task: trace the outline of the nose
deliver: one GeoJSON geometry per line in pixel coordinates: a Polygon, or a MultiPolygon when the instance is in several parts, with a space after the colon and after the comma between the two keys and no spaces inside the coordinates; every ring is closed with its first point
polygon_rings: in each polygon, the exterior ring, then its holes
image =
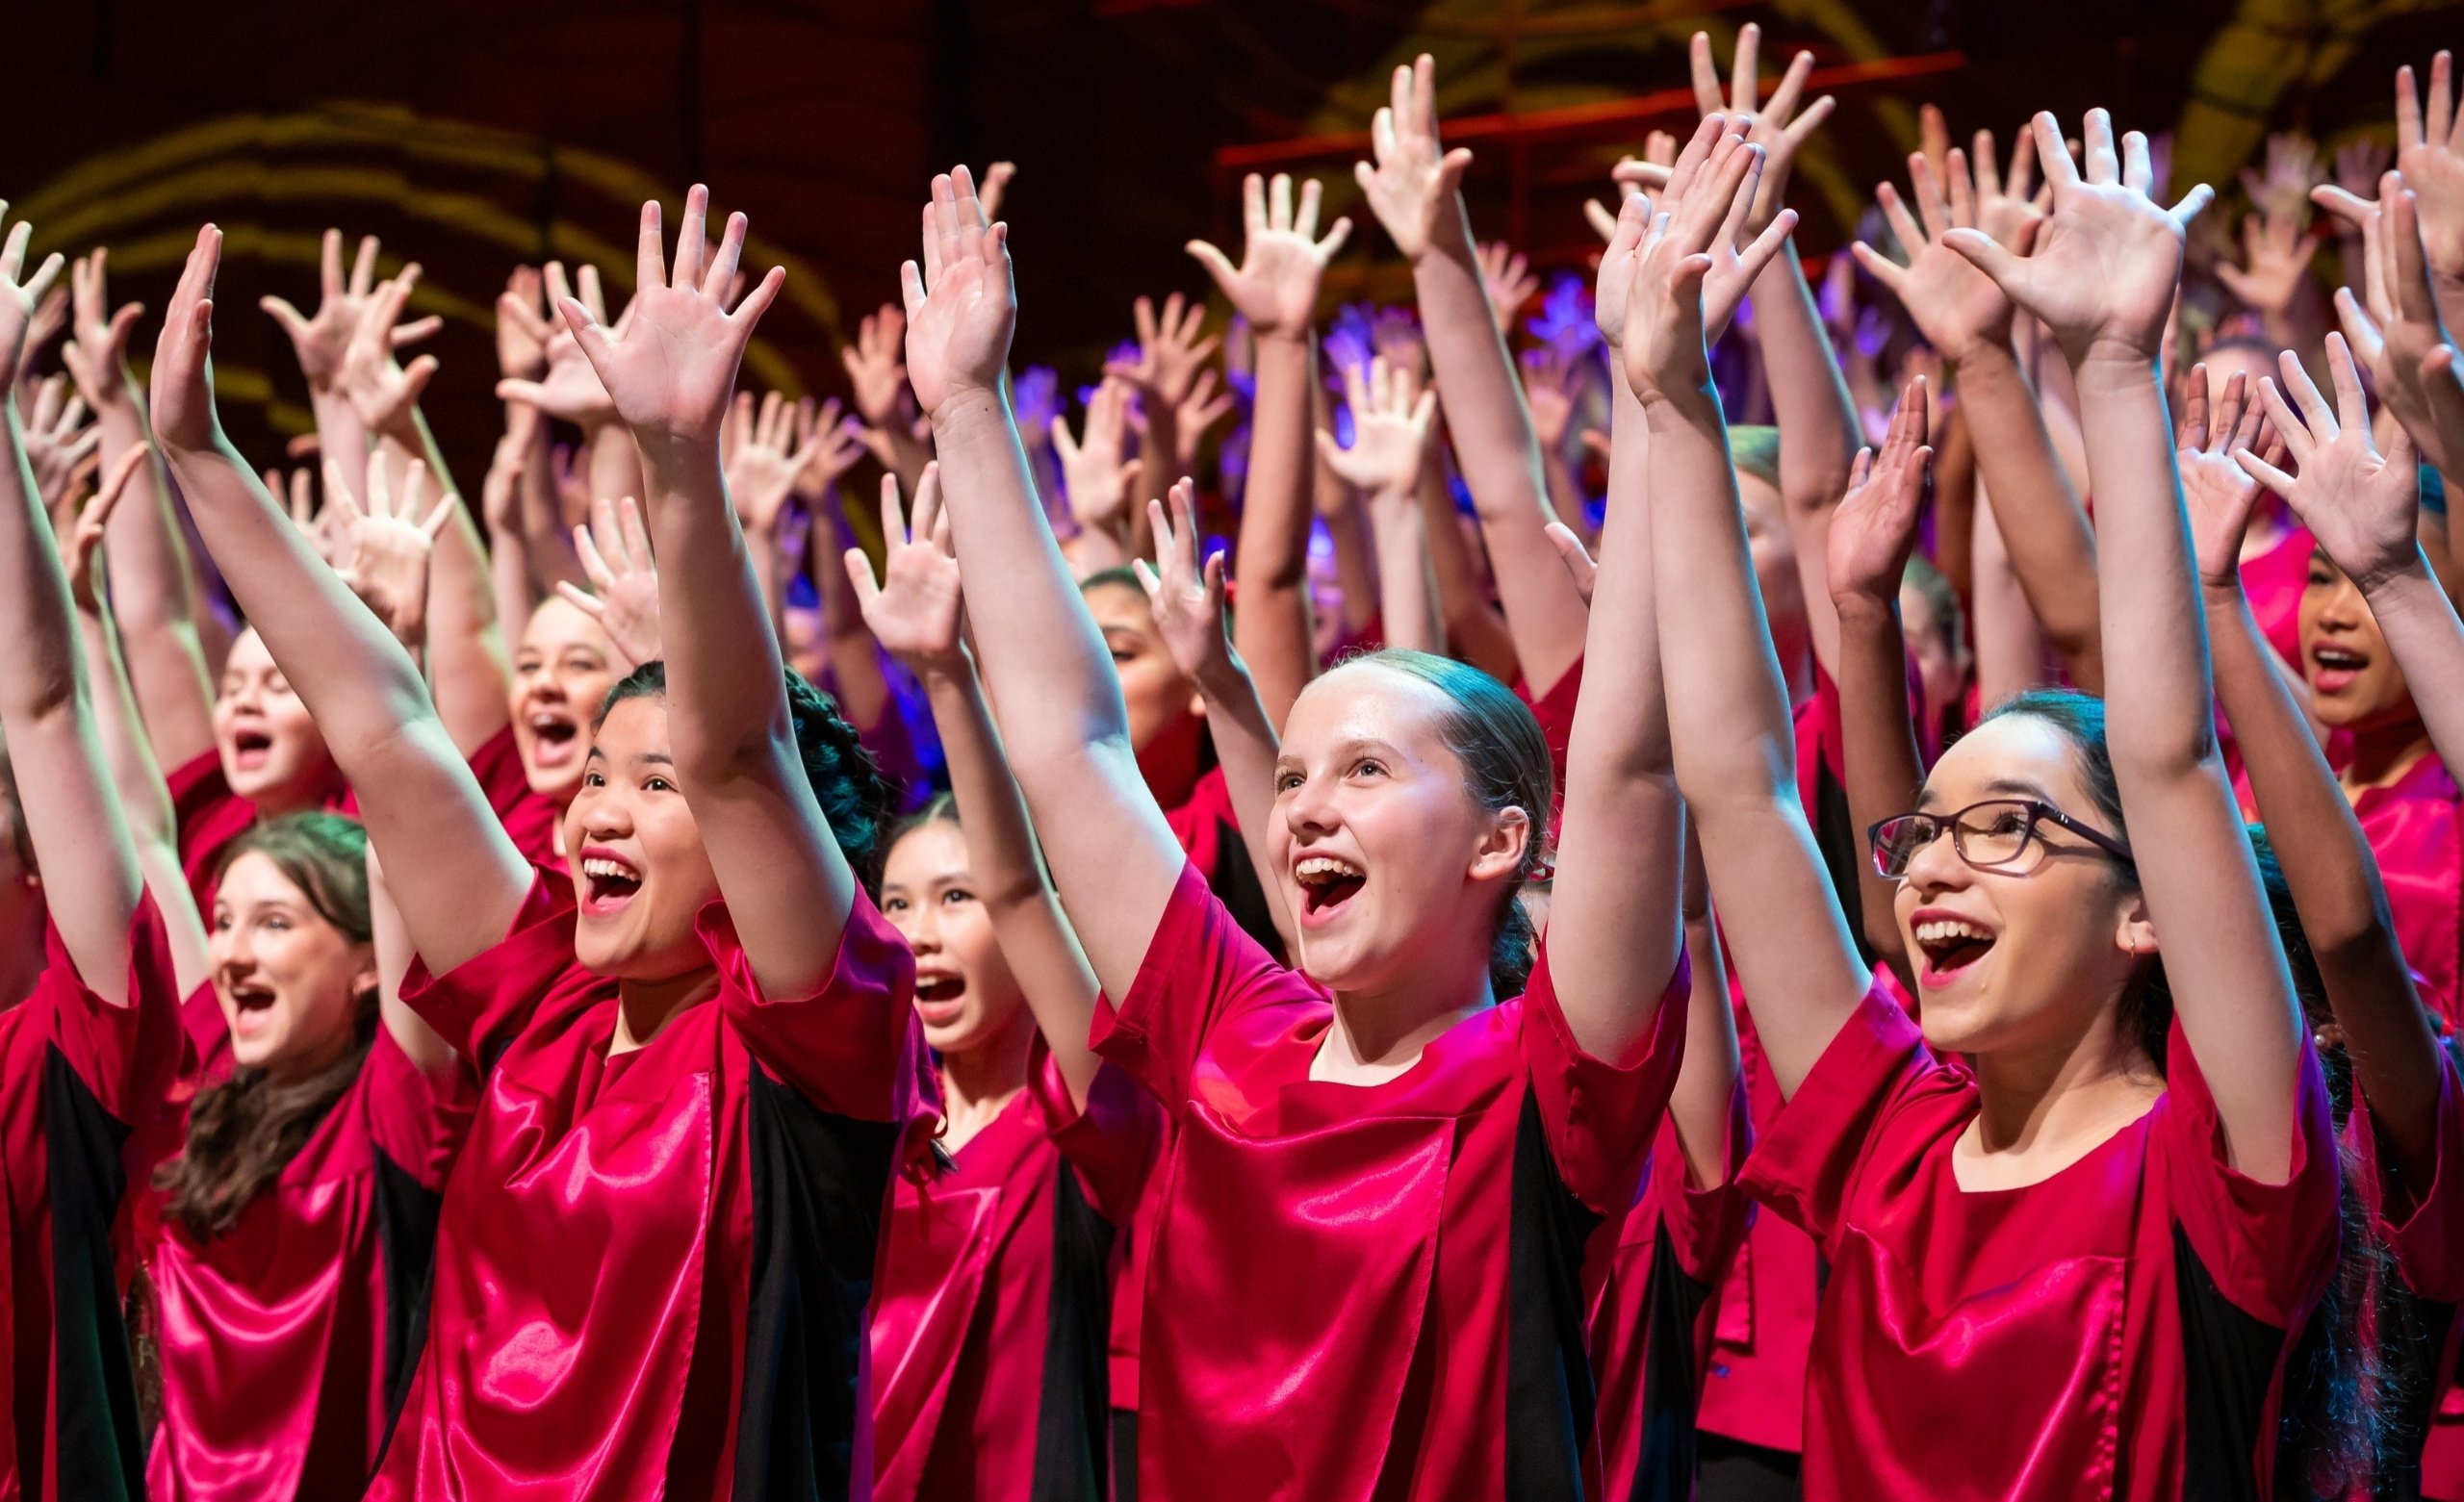
{"type": "Polygon", "coordinates": [[[937,954],[942,949],[937,936],[937,904],[925,900],[915,904],[911,913],[908,926],[908,937],[911,951],[919,955],[930,953],[937,954]]]}
{"type": "Polygon", "coordinates": [[[2318,624],[2323,628],[2349,630],[2358,627],[2368,616],[2368,608],[2359,588],[2348,578],[2339,577],[2334,584],[2326,589],[2318,613],[2318,624]]]}
{"type": "Polygon", "coordinates": [[[1342,827],[1342,817],[1326,783],[1315,776],[1310,776],[1281,795],[1283,813],[1289,832],[1296,840],[1323,837],[1342,827]]]}
{"type": "Polygon", "coordinates": [[[1934,839],[1916,851],[1908,862],[1903,878],[1911,888],[1919,892],[1937,892],[1965,885],[1969,873],[1966,862],[1958,855],[1951,827],[1946,823],[1934,839]]]}
{"type": "Polygon", "coordinates": [[[585,786],[577,794],[575,806],[581,811],[581,827],[584,844],[625,838],[633,832],[634,826],[629,802],[611,785],[596,789],[585,786]]]}

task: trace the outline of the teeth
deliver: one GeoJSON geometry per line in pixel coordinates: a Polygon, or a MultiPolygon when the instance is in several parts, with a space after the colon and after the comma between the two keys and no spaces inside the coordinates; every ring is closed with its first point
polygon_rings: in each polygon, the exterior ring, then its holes
{"type": "Polygon", "coordinates": [[[621,862],[602,857],[591,857],[581,862],[584,876],[636,882],[639,878],[635,870],[621,862]]]}
{"type": "Polygon", "coordinates": [[[1961,920],[1938,919],[1916,925],[1913,935],[1919,943],[1938,943],[1958,940],[1992,941],[1993,935],[1990,931],[1961,920]]]}
{"type": "Polygon", "coordinates": [[[1296,879],[1304,884],[1317,884],[1340,879],[1365,878],[1365,873],[1352,864],[1332,857],[1313,856],[1297,862],[1294,868],[1296,879]]]}

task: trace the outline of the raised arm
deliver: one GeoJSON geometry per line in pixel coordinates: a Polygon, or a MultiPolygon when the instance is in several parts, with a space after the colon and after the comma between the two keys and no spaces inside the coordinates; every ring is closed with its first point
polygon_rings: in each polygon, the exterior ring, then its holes
{"type": "Polygon", "coordinates": [[[1101,1062],[1088,1044],[1098,994],[1095,979],[1042,869],[1029,817],[962,638],[963,600],[958,564],[949,551],[949,526],[939,505],[937,466],[927,465],[911,516],[903,516],[894,475],[883,479],[884,565],[879,584],[862,550],[848,548],[843,561],[866,623],[883,645],[924,684],[944,752],[963,831],[974,890],[1073,1100],[1082,1108],[1101,1062]]]}
{"type": "Polygon", "coordinates": [[[1238,268],[1213,244],[1193,241],[1188,247],[1252,328],[1256,383],[1248,467],[1235,563],[1243,599],[1232,627],[1242,657],[1250,664],[1271,723],[1279,727],[1318,667],[1309,618],[1307,554],[1314,510],[1313,396],[1317,375],[1314,315],[1324,266],[1348,238],[1350,221],[1339,217],[1321,239],[1316,232],[1322,188],[1314,179],[1302,184],[1296,212],[1290,177],[1277,173],[1270,190],[1256,173],[1245,180],[1245,248],[1238,268]]]}
{"type": "Polygon", "coordinates": [[[1446,639],[1431,574],[1425,520],[1420,497],[1423,471],[1433,459],[1430,449],[1437,399],[1435,391],[1421,389],[1411,370],[1392,369],[1382,357],[1375,357],[1366,379],[1355,366],[1344,370],[1354,433],[1353,446],[1346,450],[1322,428],[1317,433],[1319,455],[1344,481],[1363,493],[1374,540],[1384,641],[1390,647],[1445,654],[1446,639]]]}
{"type": "MultiPolygon", "coordinates": [[[[1606,515],[1589,609],[1584,678],[1570,734],[1547,946],[1562,1009],[1578,1044],[1596,1057],[1620,1060],[1647,1036],[1682,943],[1677,916],[1681,889],[1683,818],[1671,757],[1655,585],[1654,455],[1647,416],[1631,386],[1620,381],[1613,401],[1606,515]]],[[[1637,334],[1631,300],[1655,294],[1639,267],[1661,273],[1717,243],[1733,243],[1755,191],[1761,152],[1723,134],[1715,153],[1685,192],[1673,219],[1664,212],[1647,228],[1643,200],[1629,199],[1601,266],[1594,307],[1604,336],[1621,358],[1637,334]]],[[[1755,247],[1766,261],[1794,224],[1792,215],[1755,247]]],[[[1684,278],[1684,292],[1696,298],[1695,342],[1701,343],[1699,274],[1684,278]]]]}
{"type": "Polygon", "coordinates": [[[2151,172],[2145,138],[2132,132],[2117,146],[2109,115],[2095,109],[2085,122],[2085,176],[2072,163],[2050,113],[2035,116],[2037,148],[2053,193],[2053,211],[2027,257],[2015,256],[1975,229],[1953,228],[1943,238],[2053,333],[2074,371],[2104,568],[2099,605],[2103,639],[2131,645],[2108,662],[2104,684],[2110,749],[2150,922],[2160,938],[2178,1022],[2215,1098],[2231,1163],[2259,1181],[2281,1184],[2292,1170],[2297,1073],[2305,1042],[2288,971],[2217,743],[2204,623],[2157,361],[2181,269],[2186,226],[2213,195],[2200,184],[2170,213],[2147,197],[2151,172]]]}
{"type": "Polygon", "coordinates": [[[354,786],[371,839],[385,854],[394,888],[419,953],[440,974],[501,941],[528,890],[532,877],[439,719],[415,663],[391,634],[317,555],[311,543],[247,469],[220,427],[211,386],[212,300],[222,242],[219,229],[203,227],[168,308],[152,372],[152,405],[157,434],[199,529],[246,615],[317,721],[342,771],[354,786]]]}
{"type": "MultiPolygon", "coordinates": [[[[1817,659],[1835,676],[1838,672],[1840,629],[1823,573],[1831,517],[1844,493],[1861,440],[1857,409],[1792,244],[1771,260],[1754,287],[1755,323],[1779,436],[1780,485],[1793,541],[1817,659]]],[[[1732,64],[1731,101],[1723,107],[1708,35],[1695,33],[1690,59],[1698,106],[1706,115],[1727,110],[1731,118],[1751,122],[1745,139],[1766,150],[1759,190],[1742,233],[1758,236],[1781,212],[1794,154],[1832,112],[1835,101],[1827,94],[1797,110],[1815,60],[1810,52],[1797,52],[1768,100],[1758,105],[1757,66],[1760,28],[1750,23],[1740,29],[1732,64]]]]}
{"type": "Polygon", "coordinates": [[[1522,391],[1485,290],[1459,185],[1471,153],[1443,150],[1438,138],[1433,61],[1424,54],[1414,65],[1395,70],[1391,106],[1378,110],[1371,129],[1376,164],[1358,163],[1355,172],[1375,214],[1411,265],[1434,375],[1455,452],[1473,497],[1526,688],[1534,698],[1544,696],[1582,655],[1588,618],[1545,530],[1551,520],[1541,457],[1522,391]]]}
{"type": "Polygon", "coordinates": [[[2091,690],[2102,679],[2095,538],[2055,450],[2042,411],[2013,340],[2014,308],[2004,291],[1949,246],[1946,236],[1956,228],[1986,234],[1999,246],[2022,254],[2040,233],[2025,198],[2036,146],[2026,138],[2015,150],[2007,185],[1995,169],[1991,134],[1980,131],[1973,178],[1965,155],[1955,148],[1945,156],[1949,195],[1921,153],[1908,159],[1917,205],[1914,216],[1892,185],[1880,185],[1877,195],[1894,233],[1912,259],[1905,268],[1861,242],[1851,247],[1860,264],[1901,298],[1919,329],[1953,367],[1963,410],[1974,434],[1980,483],[1989,490],[2002,538],[2031,606],[2074,681],[2091,690]]]}
{"type": "MultiPolygon", "coordinates": [[[[1724,929],[1763,1044],[1784,1093],[1793,1093],[1870,985],[1803,812],[1795,783],[1791,709],[1759,603],[1718,395],[1710,378],[1705,337],[1705,282],[1714,264],[1707,246],[1678,240],[1670,221],[1656,217],[1638,257],[1621,352],[1624,372],[1644,411],[1650,446],[1651,551],[1660,635],[1686,648],[1664,654],[1661,666],[1677,781],[1699,829],[1713,892],[1753,895],[1723,909],[1724,929]]],[[[1716,133],[1719,153],[1750,151],[1713,115],[1695,141],[1716,133]]]]}
{"type": "MultiPolygon", "coordinates": [[[[1844,776],[1852,825],[1861,832],[1913,806],[1925,779],[1909,701],[1905,639],[1898,608],[1901,588],[1929,490],[1928,403],[1921,377],[1902,393],[1879,457],[1869,448],[1859,453],[1850,488],[1828,533],[1828,575],[1841,636],[1837,681],[1845,753],[1844,776]]],[[[1861,920],[1866,943],[1913,994],[1914,979],[1896,913],[1896,884],[1868,858],[1858,861],[1861,920]]],[[[1869,854],[1861,833],[1857,848],[1869,854]]]]}
{"type": "Polygon", "coordinates": [[[379,1019],[396,1044],[423,1074],[435,1075],[450,1067],[455,1059],[454,1049],[402,1000],[403,983],[416,954],[408,929],[385,880],[375,845],[369,845],[366,858],[369,908],[379,980],[379,1019]]]}
{"type": "Polygon", "coordinates": [[[1726,1182],[1731,1158],[1728,1138],[1733,1123],[1743,1119],[1736,1103],[1742,1070],[1734,1009],[1730,998],[1718,922],[1712,908],[1706,863],[1689,823],[1685,844],[1684,885],[1681,913],[1690,981],[1686,1033],[1679,1074],[1669,1101],[1669,1117],[1696,1188],[1708,1188],[1726,1182]]]}
{"type": "MultiPolygon", "coordinates": [[[[9,399],[0,413],[0,728],[20,798],[21,815],[41,878],[52,922],[86,985],[116,1006],[130,1006],[131,929],[144,892],[138,853],[105,762],[82,669],[63,561],[25,458],[16,403],[9,399]]],[[[32,226],[20,219],[0,244],[0,393],[13,390],[33,311],[64,264],[56,252],[28,275],[23,265],[32,226]]]]}
{"type": "MultiPolygon", "coordinates": [[[[132,682],[155,755],[162,766],[178,767],[213,750],[212,693],[198,629],[200,592],[168,492],[149,451],[144,471],[131,478],[131,493],[116,510],[105,539],[108,566],[121,586],[113,605],[132,682]]],[[[107,293],[106,252],[98,248],[71,269],[74,336],[62,354],[80,394],[98,418],[100,464],[107,470],[129,448],[150,448],[146,417],[126,360],[127,341],[143,309],[133,303],[111,310],[107,293]]]]}
{"type": "Polygon", "coordinates": [[[1003,737],[1068,915],[1108,995],[1127,996],[1187,858],[1143,782],[1128,736],[1126,713],[1107,651],[1039,507],[1003,385],[1016,311],[1004,226],[986,224],[966,172],[937,177],[923,223],[924,264],[902,268],[908,320],[907,368],[918,401],[930,415],[957,556],[970,584],[968,601],[988,693],[1000,709],[1003,737]]]}
{"type": "Polygon", "coordinates": [[[1273,770],[1279,751],[1279,735],[1226,629],[1223,560],[1219,552],[1199,563],[1194,482],[1184,478],[1171,488],[1169,515],[1161,501],[1148,503],[1157,557],[1152,567],[1142,558],[1131,565],[1145,591],[1156,624],[1178,672],[1197,687],[1244,847],[1287,954],[1298,955],[1298,936],[1277,881],[1268,835],[1275,800],[1273,770]]]}
{"type": "MultiPolygon", "coordinates": [[[[2426,1185],[2437,1168],[2434,1140],[2440,1072],[2436,1037],[2415,992],[2377,865],[2362,828],[2249,607],[2240,577],[2240,553],[2258,485],[2230,456],[2256,442],[2262,411],[2238,372],[2214,403],[2203,365],[2190,373],[2177,453],[2213,649],[2218,694],[2309,943],[2358,1082],[2398,1175],[2426,1185]]],[[[2331,459],[2304,469],[2307,478],[2326,481],[2335,465],[2331,459]]]]}
{"type": "Polygon", "coordinates": [[[170,793],[144,734],[109,607],[102,565],[103,535],[112,510],[123,501],[137,472],[154,462],[150,449],[141,446],[125,450],[101,479],[100,489],[74,521],[64,547],[64,565],[76,613],[82,656],[99,740],[114,788],[127,819],[145,883],[167,927],[176,982],[183,997],[210,979],[205,930],[179,857],[176,815],[170,793]]]}
{"type": "Polygon", "coordinates": [[[780,652],[722,475],[719,438],[743,349],[785,279],[775,267],[729,312],[724,301],[736,272],[749,221],[732,214],[714,255],[706,240],[708,191],[698,184],[688,191],[672,268],[666,264],[658,202],[644,203],[638,236],[636,294],[624,328],[606,331],[577,299],[561,309],[640,450],[658,580],[670,741],[676,771],[757,981],[774,998],[809,995],[832,976],[858,886],[798,756],[780,652]]]}

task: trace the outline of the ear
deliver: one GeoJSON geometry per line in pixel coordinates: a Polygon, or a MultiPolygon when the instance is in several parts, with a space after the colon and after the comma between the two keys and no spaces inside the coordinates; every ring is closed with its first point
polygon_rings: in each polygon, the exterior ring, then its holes
{"type": "Polygon", "coordinates": [[[1512,806],[1491,815],[1489,826],[1476,846],[1468,874],[1475,881],[1510,878],[1525,868],[1536,833],[1529,814],[1518,806],[1512,806]]]}
{"type": "Polygon", "coordinates": [[[2149,918],[2143,895],[2133,894],[2121,902],[2117,910],[2116,944],[2118,949],[2141,958],[2157,955],[2159,947],[2156,931],[2149,918]]]}

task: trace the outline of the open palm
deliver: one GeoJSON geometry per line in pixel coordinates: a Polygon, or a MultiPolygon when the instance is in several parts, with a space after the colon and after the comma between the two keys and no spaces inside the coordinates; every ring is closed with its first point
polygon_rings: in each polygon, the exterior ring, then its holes
{"type": "Polygon", "coordinates": [[[863,621],[883,648],[910,670],[920,673],[945,668],[962,658],[963,594],[959,565],[950,548],[948,521],[940,505],[937,464],[928,464],[920,480],[911,515],[903,515],[896,476],[885,475],[882,487],[882,514],[885,552],[879,582],[861,548],[848,548],[843,559],[863,621]]]}
{"type": "Polygon", "coordinates": [[[645,446],[677,443],[715,444],[746,343],[783,282],[783,270],[774,267],[731,314],[723,304],[738,268],[748,220],[741,214],[731,215],[716,255],[709,255],[706,234],[708,190],[697,184],[688,191],[672,269],[663,263],[662,216],[655,199],[643,205],[637,246],[637,292],[627,318],[613,330],[605,330],[578,300],[566,298],[561,309],[619,415],[645,446]]]}
{"type": "Polygon", "coordinates": [[[1236,268],[1219,248],[1204,241],[1191,241],[1186,247],[1208,270],[1236,310],[1261,335],[1294,335],[1306,332],[1314,318],[1320,285],[1327,263],[1348,238],[1350,220],[1339,217],[1321,240],[1316,233],[1322,187],[1314,179],[1302,184],[1296,211],[1291,177],[1276,173],[1270,190],[1259,175],[1252,173],[1245,181],[1245,241],[1243,260],[1236,268]]]}
{"type": "Polygon", "coordinates": [[[963,166],[933,180],[933,201],[925,212],[922,266],[907,262],[901,274],[907,322],[906,351],[908,381],[925,413],[937,415],[953,398],[973,392],[997,393],[1005,371],[1017,312],[1004,226],[987,224],[968,171],[963,166]]]}

